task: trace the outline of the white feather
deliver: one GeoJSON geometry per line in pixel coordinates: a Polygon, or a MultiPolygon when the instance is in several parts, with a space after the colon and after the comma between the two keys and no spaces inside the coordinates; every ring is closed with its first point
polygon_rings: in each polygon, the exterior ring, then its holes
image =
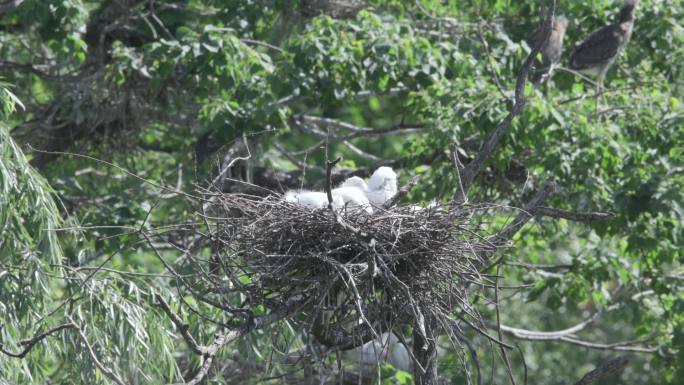
{"type": "Polygon", "coordinates": [[[342,183],[340,187],[355,187],[359,189],[364,192],[364,193],[368,191],[368,186],[366,182],[361,178],[357,176],[354,176],[349,178],[342,183]]]}
{"type": "Polygon", "coordinates": [[[382,205],[398,192],[397,182],[397,174],[389,167],[379,167],[372,175],[369,180],[367,195],[369,200],[373,205],[380,206],[382,205]]]}
{"type": "Polygon", "coordinates": [[[389,167],[384,166],[378,168],[371,176],[368,183],[368,190],[377,190],[394,186],[393,187],[396,192],[397,174],[389,167]]]}
{"type": "Polygon", "coordinates": [[[332,192],[333,197],[342,199],[345,205],[350,208],[361,208],[369,214],[373,214],[373,210],[368,199],[362,190],[356,187],[338,187],[340,188],[333,189],[332,192]]]}
{"type": "MultiPolygon", "coordinates": [[[[285,197],[285,201],[314,209],[323,208],[328,208],[328,201],[327,194],[322,192],[308,191],[297,191],[291,190],[286,192],[285,197]]],[[[333,196],[333,206],[336,210],[344,207],[344,200],[340,197],[333,196]]]]}

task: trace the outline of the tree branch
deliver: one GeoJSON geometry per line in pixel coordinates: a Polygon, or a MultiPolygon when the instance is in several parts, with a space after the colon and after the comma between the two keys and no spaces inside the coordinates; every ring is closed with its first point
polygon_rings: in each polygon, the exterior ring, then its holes
{"type": "Polygon", "coordinates": [[[157,296],[158,306],[161,307],[170,319],[178,329],[186,342],[194,353],[201,355],[205,354],[207,352],[207,348],[198,344],[192,335],[188,331],[189,327],[180,317],[173,312],[168,304],[161,296],[157,296]]]}
{"type": "MultiPolygon", "coordinates": [[[[587,319],[569,328],[557,331],[549,332],[537,331],[515,328],[501,324],[500,327],[501,331],[520,339],[537,341],[552,340],[557,340],[563,337],[572,335],[583,330],[597,319],[598,319],[603,312],[598,312],[587,319]]],[[[492,328],[498,328],[499,325],[488,325],[492,328]]]]}
{"type": "MultiPolygon", "coordinates": [[[[626,351],[645,353],[652,353],[657,352],[658,347],[650,347],[632,346],[635,342],[631,341],[612,343],[610,344],[591,342],[578,339],[572,336],[576,333],[582,330],[597,319],[601,313],[599,312],[588,319],[570,328],[553,332],[547,332],[533,331],[501,325],[501,331],[511,335],[515,338],[523,340],[536,341],[561,341],[588,348],[605,350],[626,351]]],[[[489,325],[489,327],[496,329],[497,325],[489,325]]]]}
{"type": "Polygon", "coordinates": [[[590,221],[595,221],[612,220],[617,216],[613,213],[595,212],[590,212],[584,213],[567,211],[548,207],[541,206],[535,209],[535,214],[556,218],[560,218],[575,221],[587,222],[590,221]]]}
{"type": "Polygon", "coordinates": [[[556,0],[551,0],[551,4],[548,11],[546,19],[541,28],[542,36],[547,36],[546,39],[540,39],[530,53],[524,63],[517,79],[515,91],[515,101],[508,114],[491,135],[487,139],[477,154],[474,160],[467,165],[463,171],[462,176],[462,184],[466,195],[473,181],[480,171],[484,163],[489,157],[505,132],[506,132],[515,117],[521,114],[526,102],[524,91],[530,69],[543,44],[548,38],[551,32],[551,28],[556,6],[556,0]]]}
{"type": "Polygon", "coordinates": [[[341,142],[360,137],[382,136],[393,135],[401,135],[419,133],[423,131],[421,125],[413,126],[398,125],[386,128],[377,129],[362,127],[358,127],[351,124],[333,119],[308,115],[297,115],[292,118],[294,125],[304,132],[312,135],[321,139],[327,139],[332,141],[341,142]],[[344,130],[352,132],[345,135],[336,135],[319,129],[320,126],[326,126],[338,130],[344,130]]]}
{"type": "Polygon", "coordinates": [[[342,160],[339,156],[338,158],[332,161],[326,161],[326,180],[325,191],[327,195],[328,201],[328,208],[333,211],[333,198],[331,190],[332,190],[332,168],[342,160]]]}
{"type": "Polygon", "coordinates": [[[196,385],[200,383],[204,380],[210,369],[214,359],[222,347],[247,334],[254,330],[264,327],[281,320],[298,311],[309,302],[307,300],[303,300],[292,300],[282,307],[262,316],[254,318],[247,322],[238,328],[218,335],[210,345],[198,347],[203,351],[203,363],[199,370],[191,380],[187,382],[173,385],[196,385]]]}
{"type": "Polygon", "coordinates": [[[536,212],[541,204],[555,191],[555,183],[547,183],[537,193],[520,212],[511,224],[508,226],[493,238],[492,242],[497,248],[503,246],[512,239],[515,234],[523,227],[536,212]]]}
{"type": "MultiPolygon", "coordinates": [[[[496,319],[497,325],[497,333],[499,340],[504,341],[503,337],[501,324],[500,319],[499,296],[499,289],[500,265],[499,265],[496,272],[494,293],[495,297],[494,299],[496,319]]],[[[506,350],[501,346],[499,346],[507,371],[508,375],[512,385],[516,385],[515,377],[513,375],[512,368],[506,350]]]]}
{"type": "Polygon", "coordinates": [[[389,200],[383,204],[383,209],[388,209],[392,207],[398,203],[412,188],[416,186],[420,179],[420,176],[415,176],[410,182],[405,185],[393,196],[389,200]]]}
{"type": "Polygon", "coordinates": [[[19,353],[15,353],[8,351],[4,349],[2,344],[0,342],[0,352],[8,356],[22,359],[26,356],[35,345],[42,340],[52,334],[62,330],[67,329],[73,328],[76,326],[72,323],[66,323],[55,327],[51,329],[46,332],[42,333],[31,338],[20,341],[19,344],[25,346],[23,350],[19,353]]]}

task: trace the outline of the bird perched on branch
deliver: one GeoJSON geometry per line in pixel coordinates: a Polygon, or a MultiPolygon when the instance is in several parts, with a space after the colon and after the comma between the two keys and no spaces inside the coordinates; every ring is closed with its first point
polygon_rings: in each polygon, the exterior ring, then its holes
{"type": "MultiPolygon", "coordinates": [[[[551,78],[554,69],[560,61],[563,48],[563,42],[568,22],[567,18],[563,15],[553,18],[551,32],[546,41],[542,43],[540,52],[541,56],[541,60],[537,60],[535,64],[535,70],[531,80],[536,85],[551,78]]],[[[527,41],[529,46],[533,48],[547,36],[542,36],[542,28],[540,27],[531,34],[527,41]]]]}
{"type": "Polygon", "coordinates": [[[618,23],[606,26],[594,32],[578,46],[575,49],[570,58],[570,68],[582,72],[594,75],[597,75],[597,84],[598,92],[600,93],[606,73],[610,67],[629,41],[632,33],[635,17],[635,9],[639,0],[624,0],[618,23]]]}

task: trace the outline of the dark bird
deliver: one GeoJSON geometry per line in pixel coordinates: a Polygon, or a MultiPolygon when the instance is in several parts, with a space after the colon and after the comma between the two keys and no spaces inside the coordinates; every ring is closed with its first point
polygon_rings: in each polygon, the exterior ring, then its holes
{"type": "Polygon", "coordinates": [[[608,70],[630,39],[633,30],[635,9],[639,0],[624,0],[618,23],[606,26],[594,32],[577,47],[572,54],[570,60],[570,68],[574,70],[593,75],[597,75],[597,85],[599,92],[602,88],[605,75],[608,70]]]}
{"type": "MultiPolygon", "coordinates": [[[[542,45],[540,52],[541,56],[541,60],[538,59],[535,63],[535,71],[532,77],[532,83],[538,84],[549,79],[552,75],[554,69],[560,61],[563,47],[563,40],[565,35],[568,22],[567,18],[563,16],[559,16],[554,18],[550,35],[546,41],[542,45]]],[[[531,34],[527,41],[529,46],[533,48],[545,37],[542,34],[542,28],[540,27],[531,34]]]]}

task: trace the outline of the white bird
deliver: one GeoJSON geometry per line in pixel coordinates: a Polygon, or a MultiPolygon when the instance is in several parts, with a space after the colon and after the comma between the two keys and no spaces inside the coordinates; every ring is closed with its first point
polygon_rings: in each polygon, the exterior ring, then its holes
{"type": "Polygon", "coordinates": [[[360,367],[362,373],[367,373],[386,362],[391,364],[397,369],[408,372],[411,372],[411,360],[406,346],[400,342],[399,338],[393,333],[386,332],[381,335],[379,341],[378,339],[370,341],[360,347],[355,349],[355,353],[357,357],[360,367]]]}
{"type": "MultiPolygon", "coordinates": [[[[352,208],[359,207],[371,215],[373,211],[368,199],[365,195],[363,191],[355,187],[342,187],[331,190],[333,200],[332,204],[335,211],[340,212],[347,207],[352,208]]],[[[285,201],[314,209],[328,208],[328,198],[326,193],[314,191],[298,191],[290,190],[285,193],[285,201]]]]}
{"type": "Polygon", "coordinates": [[[374,205],[381,206],[397,193],[398,189],[397,184],[397,174],[391,169],[393,168],[383,166],[377,169],[371,176],[368,183],[368,188],[367,195],[370,202],[374,205]]]}
{"type": "Polygon", "coordinates": [[[340,187],[355,187],[359,189],[364,192],[364,195],[368,190],[368,186],[366,182],[361,178],[357,176],[354,176],[347,179],[342,183],[340,187]]]}
{"type": "Polygon", "coordinates": [[[332,190],[332,194],[335,199],[340,198],[344,202],[343,206],[347,205],[347,207],[352,208],[361,208],[369,214],[373,214],[373,210],[369,201],[364,192],[360,188],[348,186],[343,186],[345,185],[332,190]]]}
{"type": "MultiPolygon", "coordinates": [[[[313,191],[297,191],[291,190],[286,192],[285,197],[285,201],[297,204],[314,209],[324,208],[328,208],[328,198],[326,193],[313,191]]],[[[337,210],[344,208],[345,203],[341,196],[333,196],[333,208],[337,210]]]]}

